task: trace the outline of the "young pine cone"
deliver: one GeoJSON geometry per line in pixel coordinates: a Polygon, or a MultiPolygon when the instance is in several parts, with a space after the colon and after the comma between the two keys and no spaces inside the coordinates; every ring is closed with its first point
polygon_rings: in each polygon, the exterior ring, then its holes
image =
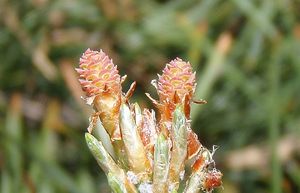
{"type": "MultiPolygon", "coordinates": [[[[126,94],[123,93],[121,83],[125,80],[119,74],[117,68],[105,53],[88,49],[82,56],[77,70],[82,88],[86,94],[86,102],[94,107],[95,112],[92,117],[86,136],[87,145],[100,166],[107,176],[109,185],[114,193],[134,193],[138,192],[145,193],[177,193],[180,184],[184,178],[185,162],[195,156],[195,161],[191,169],[192,173],[187,181],[184,193],[196,193],[201,190],[209,192],[221,185],[222,173],[215,168],[215,164],[212,158],[214,151],[210,151],[200,144],[196,134],[192,130],[190,124],[190,107],[196,86],[195,77],[190,64],[178,58],[168,63],[157,81],[153,81],[159,96],[158,102],[146,94],[159,110],[159,120],[157,124],[154,111],[146,109],[141,110],[138,104],[130,104],[129,99],[133,92],[135,86],[134,82],[126,94]],[[92,130],[98,118],[110,137],[116,155],[115,159],[108,153],[100,141],[92,135],[92,130]]],[[[196,103],[207,103],[203,100],[196,103]]]]}

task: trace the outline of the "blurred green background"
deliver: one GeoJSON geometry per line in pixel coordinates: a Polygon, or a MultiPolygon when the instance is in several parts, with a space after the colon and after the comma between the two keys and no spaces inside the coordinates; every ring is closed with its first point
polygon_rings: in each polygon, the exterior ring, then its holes
{"type": "Polygon", "coordinates": [[[232,193],[257,193],[278,192],[293,193],[300,192],[300,11],[300,0],[228,0],[174,0],[149,1],[143,0],[63,0],[0,0],[0,193],[103,193],[110,192],[104,175],[87,149],[84,139],[84,133],[87,127],[90,110],[80,98],[83,94],[77,81],[77,75],[74,70],[82,53],[88,48],[105,50],[117,65],[121,74],[129,77],[124,86],[124,92],[133,80],[137,80],[138,85],[132,100],[139,102],[141,106],[153,108],[143,93],[148,92],[157,97],[154,89],[150,84],[166,63],[177,57],[190,61],[197,72],[197,89],[195,97],[209,100],[207,105],[193,105],[192,117],[194,130],[198,133],[202,144],[212,149],[212,144],[220,147],[215,156],[218,168],[224,173],[223,188],[215,192],[232,193]]]}

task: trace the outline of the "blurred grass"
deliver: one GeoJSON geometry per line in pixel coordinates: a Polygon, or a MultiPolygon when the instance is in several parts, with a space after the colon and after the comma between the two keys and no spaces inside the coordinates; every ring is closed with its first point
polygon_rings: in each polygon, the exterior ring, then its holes
{"type": "Polygon", "coordinates": [[[176,57],[190,61],[197,73],[198,88],[194,97],[207,99],[209,104],[201,106],[194,105],[192,111],[193,126],[199,135],[201,142],[208,147],[215,143],[221,147],[216,155],[217,164],[224,173],[224,189],[217,192],[300,192],[300,147],[299,143],[300,129],[300,32],[300,1],[294,0],[256,1],[232,0],[228,1],[212,0],[164,1],[126,0],[122,1],[94,0],[81,1],[77,0],[58,1],[40,0],[21,1],[15,0],[0,0],[0,172],[0,192],[110,192],[106,180],[87,149],[83,134],[87,126],[88,109],[80,99],[83,94],[78,84],[76,74],[72,69],[77,66],[80,55],[86,48],[103,49],[114,59],[122,74],[128,74],[128,81],[124,84],[125,90],[133,79],[139,83],[132,101],[137,101],[143,106],[152,107],[143,93],[148,92],[155,96],[154,89],[149,83],[167,62],[176,57]]]}

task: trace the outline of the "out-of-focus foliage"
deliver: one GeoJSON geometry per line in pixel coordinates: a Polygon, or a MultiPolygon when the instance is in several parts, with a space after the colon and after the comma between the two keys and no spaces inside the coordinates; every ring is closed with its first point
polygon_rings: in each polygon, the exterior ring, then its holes
{"type": "MultiPolygon", "coordinates": [[[[221,147],[216,154],[217,164],[224,174],[224,189],[217,192],[300,192],[300,107],[300,2],[296,0],[268,0],[264,1],[252,0],[194,0],[180,1],[88,0],[84,1],[76,0],[0,0],[0,172],[0,192],[7,193],[13,192],[24,193],[109,192],[106,180],[86,147],[83,134],[87,126],[87,110],[80,98],[82,94],[74,69],[82,52],[87,48],[102,49],[110,55],[119,67],[120,71],[139,83],[133,101],[137,101],[145,106],[151,106],[143,92],[155,93],[149,83],[166,63],[178,56],[191,62],[197,71],[198,85],[195,98],[205,98],[209,104],[201,106],[193,105],[193,127],[199,134],[201,142],[207,146],[217,145],[221,147]]],[[[124,84],[129,86],[130,80],[124,84]]]]}

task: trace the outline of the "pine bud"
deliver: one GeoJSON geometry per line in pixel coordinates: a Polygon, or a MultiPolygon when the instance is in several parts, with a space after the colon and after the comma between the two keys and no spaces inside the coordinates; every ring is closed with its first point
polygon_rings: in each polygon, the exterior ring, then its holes
{"type": "Polygon", "coordinates": [[[80,59],[80,63],[79,68],[76,69],[80,77],[79,81],[83,89],[88,97],[100,95],[107,93],[115,94],[120,95],[121,93],[121,85],[120,83],[121,79],[116,66],[114,65],[112,61],[102,50],[98,51],[92,51],[91,49],[87,49],[80,59]]]}
{"type": "Polygon", "coordinates": [[[121,137],[118,120],[121,101],[122,94],[121,79],[118,73],[117,66],[114,65],[112,61],[102,50],[98,51],[92,51],[91,49],[87,49],[80,59],[80,63],[79,68],[76,69],[80,77],[79,81],[82,87],[86,94],[88,103],[93,105],[102,122],[104,127],[107,131],[110,136],[112,141],[119,140],[121,137]]]}
{"type": "Polygon", "coordinates": [[[177,59],[173,60],[168,64],[166,66],[163,71],[163,75],[159,76],[158,83],[158,89],[159,99],[161,103],[165,103],[169,101],[175,104],[183,102],[185,95],[187,95],[191,98],[194,92],[195,88],[195,73],[192,72],[192,70],[191,66],[189,62],[185,62],[179,58],[175,58],[177,59]]]}

